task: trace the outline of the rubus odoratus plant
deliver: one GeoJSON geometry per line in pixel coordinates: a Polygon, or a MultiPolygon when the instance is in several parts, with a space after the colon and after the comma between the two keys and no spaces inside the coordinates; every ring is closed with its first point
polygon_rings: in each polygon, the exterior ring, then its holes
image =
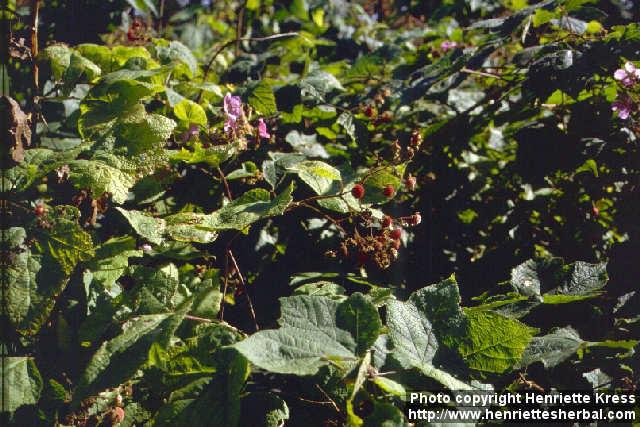
{"type": "Polygon", "coordinates": [[[638,384],[638,263],[638,135],[640,72],[638,12],[623,2],[571,0],[450,2],[309,0],[189,1],[58,1],[12,2],[2,15],[11,23],[6,70],[9,89],[2,98],[2,110],[9,118],[9,149],[2,177],[3,249],[3,338],[3,420],[12,425],[153,426],[409,425],[403,413],[407,390],[444,388],[454,390],[635,390],[638,384]],[[64,15],[78,12],[77,25],[102,35],[69,31],[64,15]]]}

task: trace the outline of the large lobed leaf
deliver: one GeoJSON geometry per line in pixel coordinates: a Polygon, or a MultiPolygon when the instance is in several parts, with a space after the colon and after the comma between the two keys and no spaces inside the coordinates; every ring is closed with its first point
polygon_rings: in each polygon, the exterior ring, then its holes
{"type": "Polygon", "coordinates": [[[378,316],[377,309],[360,294],[356,293],[341,303],[330,298],[321,296],[294,296],[281,299],[281,316],[279,320],[280,329],[260,331],[234,346],[255,365],[271,372],[301,375],[313,375],[323,366],[331,362],[340,365],[344,362],[349,363],[356,361],[363,352],[369,349],[381,331],[381,322],[378,316]]]}

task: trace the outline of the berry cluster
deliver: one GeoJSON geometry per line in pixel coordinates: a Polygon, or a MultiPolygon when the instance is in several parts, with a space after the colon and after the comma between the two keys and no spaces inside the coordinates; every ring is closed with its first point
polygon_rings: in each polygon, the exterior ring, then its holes
{"type": "Polygon", "coordinates": [[[356,230],[353,236],[346,239],[340,246],[340,251],[344,258],[350,258],[353,253],[358,265],[361,267],[372,261],[378,268],[387,269],[391,264],[393,260],[397,259],[399,250],[402,245],[403,227],[415,226],[421,223],[421,216],[418,211],[412,215],[405,217],[393,218],[387,214],[379,221],[371,219],[369,225],[371,231],[369,235],[362,235],[356,230]],[[375,226],[379,231],[373,232],[375,226]]]}

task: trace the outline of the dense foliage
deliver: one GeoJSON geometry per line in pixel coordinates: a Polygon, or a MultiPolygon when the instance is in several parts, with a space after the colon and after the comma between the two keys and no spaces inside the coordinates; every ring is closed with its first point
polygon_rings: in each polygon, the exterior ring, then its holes
{"type": "Polygon", "coordinates": [[[637,290],[639,226],[640,30],[637,1],[573,0],[377,1],[255,0],[215,2],[182,0],[58,1],[10,2],[3,14],[9,24],[2,109],[11,145],[3,167],[3,343],[3,417],[14,425],[282,426],[295,425],[404,426],[405,390],[433,389],[635,390],[638,385],[639,294],[637,290]],[[41,21],[32,39],[34,16],[41,21]]]}

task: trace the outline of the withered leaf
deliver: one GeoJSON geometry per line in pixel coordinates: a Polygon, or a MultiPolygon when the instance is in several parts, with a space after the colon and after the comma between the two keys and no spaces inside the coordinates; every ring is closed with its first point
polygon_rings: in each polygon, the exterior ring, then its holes
{"type": "Polygon", "coordinates": [[[24,160],[24,152],[25,146],[31,146],[31,115],[24,113],[17,102],[12,98],[6,95],[1,97],[2,100],[8,110],[10,123],[9,128],[9,136],[12,143],[11,152],[11,157],[16,162],[20,162],[24,160]]]}

